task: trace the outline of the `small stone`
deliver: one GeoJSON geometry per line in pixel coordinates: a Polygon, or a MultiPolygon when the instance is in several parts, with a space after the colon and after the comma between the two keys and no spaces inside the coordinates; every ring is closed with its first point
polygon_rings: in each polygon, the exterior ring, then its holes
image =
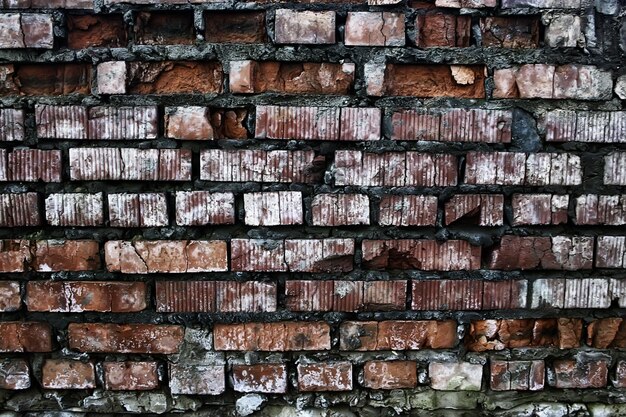
{"type": "Polygon", "coordinates": [[[264,396],[257,394],[247,394],[237,399],[235,405],[236,410],[238,415],[244,417],[252,414],[260,410],[263,406],[267,400],[264,396]]]}

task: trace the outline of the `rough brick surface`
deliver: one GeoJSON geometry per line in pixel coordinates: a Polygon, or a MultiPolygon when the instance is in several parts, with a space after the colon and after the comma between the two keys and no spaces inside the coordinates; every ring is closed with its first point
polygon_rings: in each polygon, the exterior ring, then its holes
{"type": "Polygon", "coordinates": [[[337,362],[335,363],[313,364],[301,364],[297,366],[298,378],[298,389],[305,392],[334,391],[351,391],[353,387],[352,380],[352,364],[349,362],[337,362]]]}
{"type": "Polygon", "coordinates": [[[109,271],[134,274],[163,272],[170,273],[224,271],[227,269],[226,246],[225,241],[139,241],[135,242],[123,241],[108,241],[105,246],[105,254],[106,266],[109,271]]]}
{"type": "Polygon", "coordinates": [[[252,323],[228,325],[224,324],[216,324],[214,328],[214,346],[216,350],[235,351],[292,351],[325,350],[330,349],[330,327],[325,322],[287,322],[283,323],[252,323]]]}
{"type": "Polygon", "coordinates": [[[335,28],[336,22],[335,12],[331,11],[320,12],[306,11],[296,11],[285,9],[277,9],[275,17],[275,42],[281,44],[330,44],[335,43],[335,28]]]}
{"type": "Polygon", "coordinates": [[[626,416],[626,277],[626,70],[626,8],[617,0],[0,0],[0,417],[173,416],[417,416],[476,417],[626,416]]]}
{"type": "Polygon", "coordinates": [[[136,391],[151,390],[157,388],[159,384],[159,378],[157,372],[157,362],[103,362],[104,376],[104,382],[105,388],[109,390],[130,391],[136,391]]]}

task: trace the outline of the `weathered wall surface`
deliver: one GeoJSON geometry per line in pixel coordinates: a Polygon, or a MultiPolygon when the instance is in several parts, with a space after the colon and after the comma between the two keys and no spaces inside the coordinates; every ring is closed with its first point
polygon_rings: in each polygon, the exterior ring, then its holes
{"type": "Polygon", "coordinates": [[[80,417],[119,414],[218,416],[242,415],[275,416],[626,416],[626,193],[626,72],[626,6],[618,0],[291,0],[227,1],[211,0],[3,0],[0,17],[0,416],[80,417]]]}

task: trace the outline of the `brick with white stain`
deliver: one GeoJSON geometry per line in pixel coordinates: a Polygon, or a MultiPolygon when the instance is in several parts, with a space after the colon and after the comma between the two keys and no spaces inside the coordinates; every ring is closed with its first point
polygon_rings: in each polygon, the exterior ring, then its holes
{"type": "Polygon", "coordinates": [[[176,224],[183,226],[196,226],[212,224],[231,224],[235,223],[235,199],[233,193],[213,193],[206,191],[180,191],[176,193],[176,224]]]}
{"type": "Polygon", "coordinates": [[[303,220],[302,192],[283,191],[273,192],[249,193],[244,194],[245,224],[255,226],[268,226],[287,225],[302,224],[303,220]]]}
{"type": "Polygon", "coordinates": [[[315,226],[331,226],[354,225],[370,225],[370,212],[369,199],[367,195],[359,194],[334,194],[316,194],[313,198],[311,205],[311,210],[312,224],[315,226]]]}

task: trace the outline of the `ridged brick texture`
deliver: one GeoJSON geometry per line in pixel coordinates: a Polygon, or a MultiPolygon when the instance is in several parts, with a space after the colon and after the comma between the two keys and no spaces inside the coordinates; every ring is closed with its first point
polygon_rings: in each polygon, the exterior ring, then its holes
{"type": "Polygon", "coordinates": [[[0,417],[192,416],[197,417],[462,417],[591,417],[626,416],[626,2],[613,0],[0,0],[0,417]]]}

